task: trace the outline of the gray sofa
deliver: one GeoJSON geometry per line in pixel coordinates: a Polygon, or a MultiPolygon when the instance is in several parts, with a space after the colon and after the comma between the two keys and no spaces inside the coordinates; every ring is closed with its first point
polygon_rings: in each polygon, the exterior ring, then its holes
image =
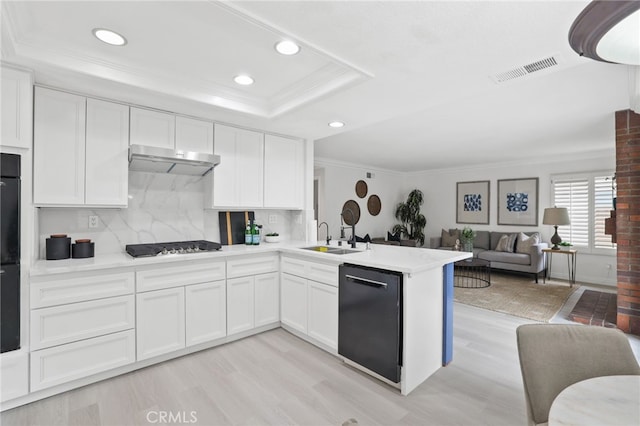
{"type": "MultiPolygon", "coordinates": [[[[528,253],[496,251],[496,247],[500,238],[504,235],[518,234],[519,232],[476,231],[476,235],[473,244],[473,255],[478,258],[486,260],[491,262],[491,268],[528,273],[534,274],[536,284],[537,283],[539,273],[544,271],[544,260],[542,249],[547,248],[549,244],[542,242],[531,246],[528,253]]],[[[446,247],[442,246],[442,237],[432,237],[430,240],[430,248],[452,250],[452,247],[446,247]]],[[[530,236],[536,232],[524,232],[525,235],[530,236]]]]}

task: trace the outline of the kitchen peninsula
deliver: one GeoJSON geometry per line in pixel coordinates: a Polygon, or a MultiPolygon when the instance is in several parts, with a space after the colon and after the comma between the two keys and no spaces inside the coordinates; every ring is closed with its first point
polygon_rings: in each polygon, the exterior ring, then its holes
{"type": "Polygon", "coordinates": [[[338,316],[339,264],[350,264],[396,272],[402,275],[402,352],[400,382],[396,385],[405,396],[442,366],[451,361],[452,272],[453,262],[469,257],[470,253],[376,245],[367,250],[363,244],[345,254],[307,250],[305,243],[276,243],[257,246],[224,246],[220,251],[135,258],[123,253],[92,258],[54,261],[37,261],[31,271],[30,320],[30,393],[7,402],[5,407],[17,406],[153,364],[216,346],[279,327],[333,354],[338,354],[338,316]]]}

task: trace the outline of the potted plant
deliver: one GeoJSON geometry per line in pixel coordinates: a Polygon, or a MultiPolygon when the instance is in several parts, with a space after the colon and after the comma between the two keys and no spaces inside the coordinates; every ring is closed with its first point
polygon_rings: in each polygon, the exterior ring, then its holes
{"type": "Polygon", "coordinates": [[[464,227],[462,231],[461,230],[460,238],[463,245],[463,250],[467,252],[473,252],[473,241],[476,235],[476,232],[474,231],[469,227],[464,227]]]}
{"type": "Polygon", "coordinates": [[[393,227],[394,234],[400,233],[409,239],[416,240],[421,247],[424,243],[425,238],[424,229],[426,225],[426,219],[424,215],[419,212],[424,200],[423,192],[415,188],[408,195],[406,202],[397,204],[395,213],[395,217],[403,223],[397,224],[393,227]]]}

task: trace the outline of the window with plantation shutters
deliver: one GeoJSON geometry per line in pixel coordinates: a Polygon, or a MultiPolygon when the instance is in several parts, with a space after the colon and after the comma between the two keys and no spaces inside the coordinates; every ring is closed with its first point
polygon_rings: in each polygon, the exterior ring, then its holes
{"type": "Polygon", "coordinates": [[[558,232],[563,241],[570,242],[576,248],[590,252],[606,252],[616,247],[611,241],[611,236],[604,233],[604,219],[610,216],[610,211],[612,207],[612,199],[611,180],[613,173],[600,172],[576,175],[557,175],[552,177],[552,189],[553,205],[568,208],[571,225],[559,226],[558,232]]]}

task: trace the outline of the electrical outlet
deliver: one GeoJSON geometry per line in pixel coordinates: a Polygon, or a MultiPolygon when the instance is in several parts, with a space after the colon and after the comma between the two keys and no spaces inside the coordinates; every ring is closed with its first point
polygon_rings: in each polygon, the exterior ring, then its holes
{"type": "Polygon", "coordinates": [[[296,217],[295,222],[297,224],[302,224],[302,214],[298,214],[296,217]]]}
{"type": "Polygon", "coordinates": [[[277,224],[277,216],[275,215],[270,215],[269,214],[268,219],[269,224],[277,224]]]}
{"type": "Polygon", "coordinates": [[[90,215],[88,219],[88,227],[91,228],[98,228],[99,224],[99,217],[95,215],[90,215]]]}

